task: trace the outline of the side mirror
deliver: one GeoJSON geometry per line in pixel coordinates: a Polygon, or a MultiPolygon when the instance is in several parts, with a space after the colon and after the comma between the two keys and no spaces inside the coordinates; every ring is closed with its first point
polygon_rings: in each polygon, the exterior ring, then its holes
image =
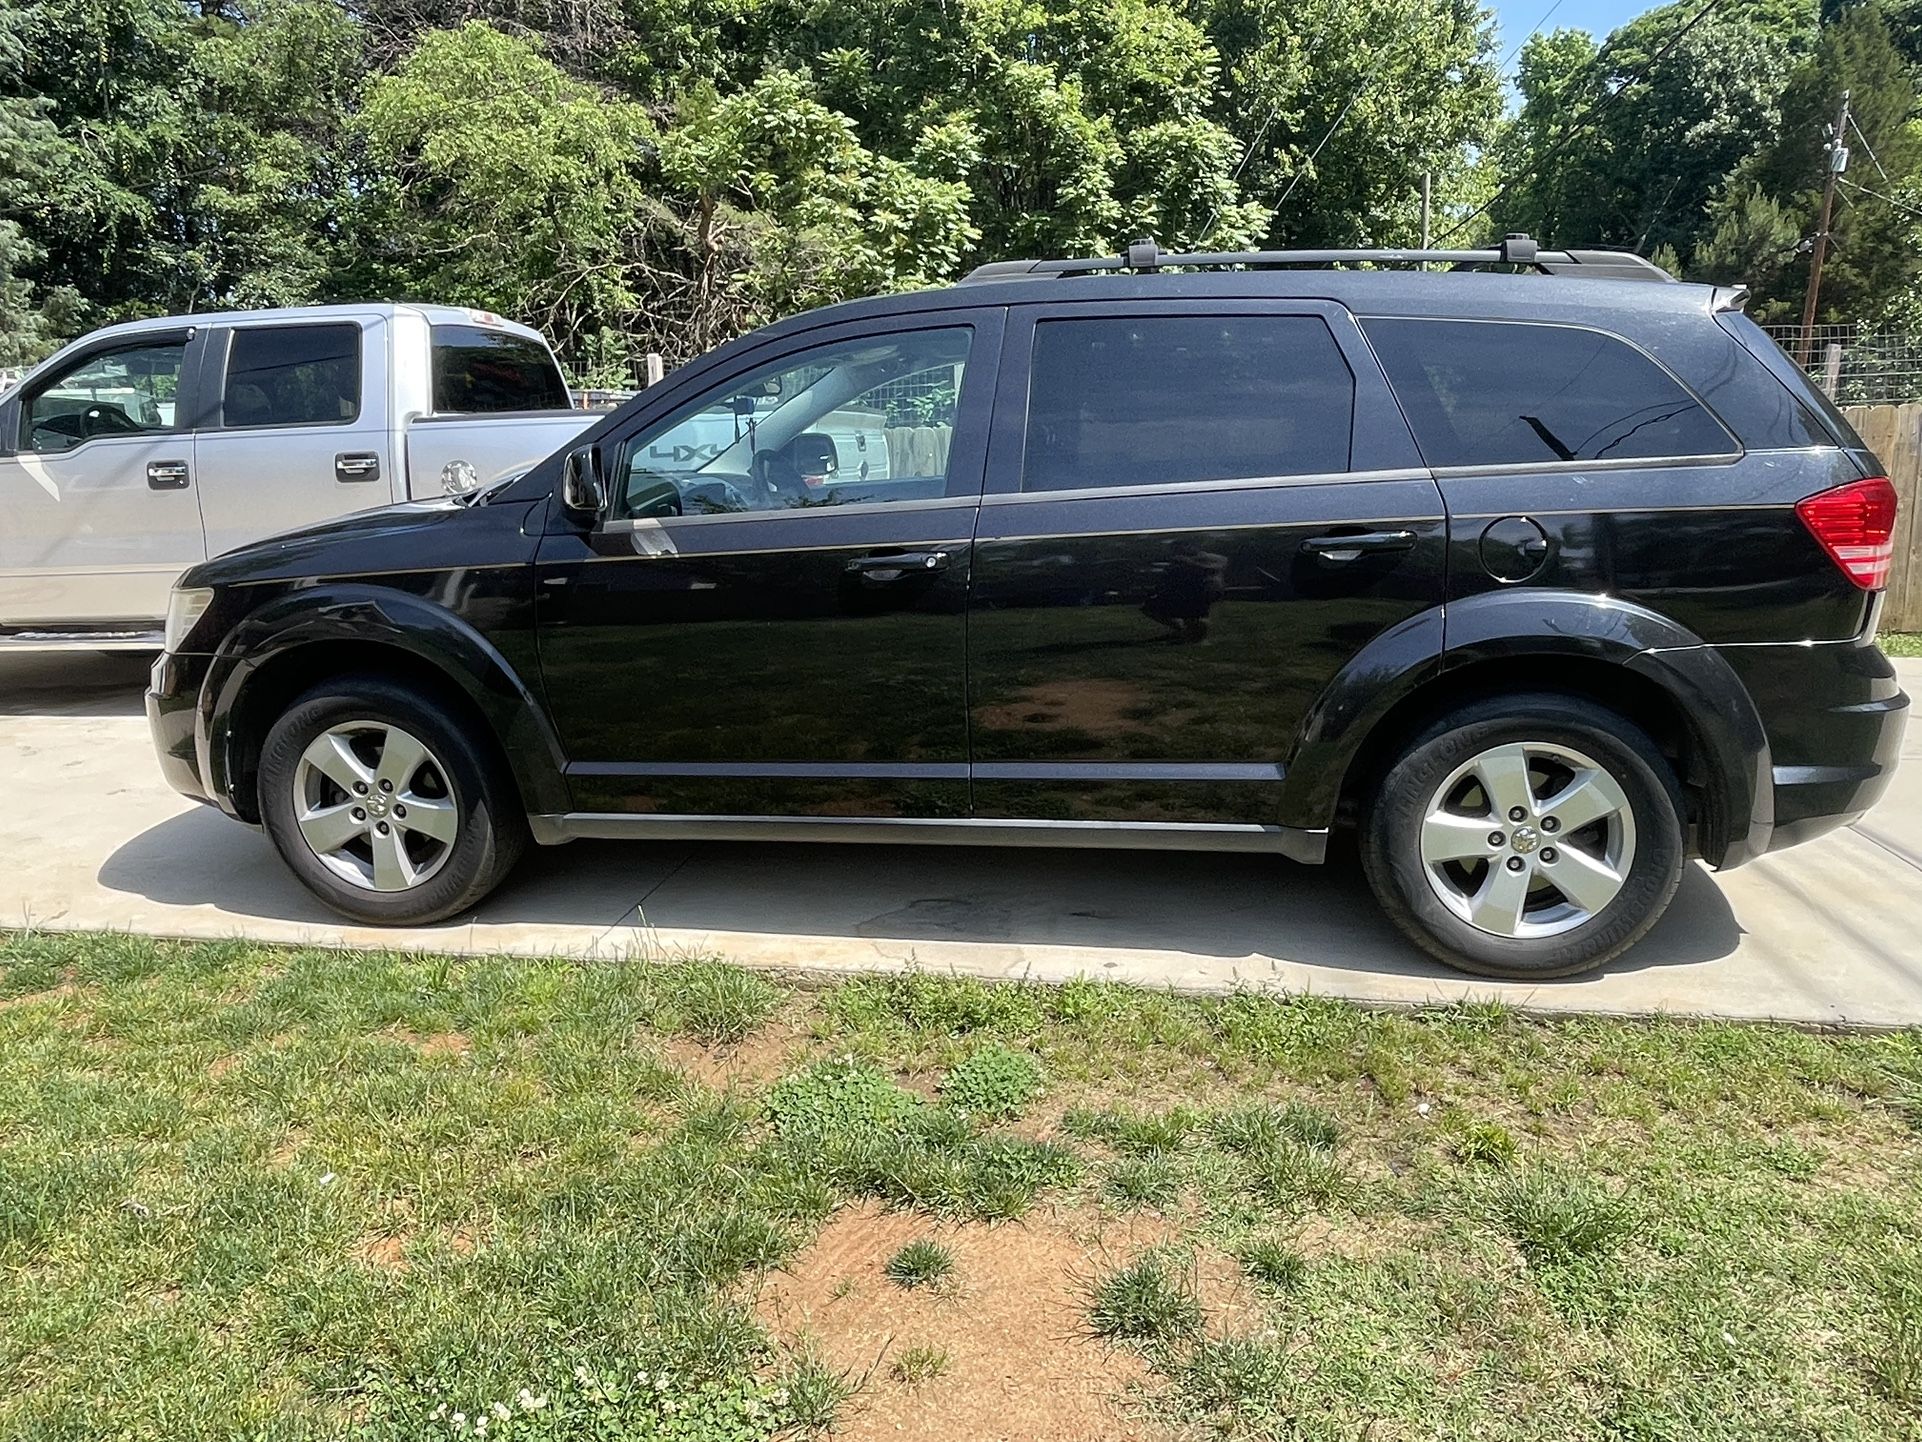
{"type": "Polygon", "coordinates": [[[605,510],[607,499],[595,447],[583,446],[569,452],[565,458],[562,479],[562,502],[570,511],[597,517],[605,510]]]}

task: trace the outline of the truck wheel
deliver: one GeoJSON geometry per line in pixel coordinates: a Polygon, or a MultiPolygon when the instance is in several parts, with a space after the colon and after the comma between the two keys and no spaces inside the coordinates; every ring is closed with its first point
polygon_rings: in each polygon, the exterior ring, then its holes
{"type": "Polygon", "coordinates": [[[1679,883],[1685,853],[1680,800],[1673,772],[1647,735],[1623,717],[1576,698],[1538,694],[1480,702],[1455,710],[1414,739],[1383,776],[1365,811],[1361,841],[1364,872],[1386,912],[1417,945],[1454,968],[1491,977],[1534,979],[1574,975],[1604,964],[1638,941],[1665,911],[1679,883]]]}
{"type": "Polygon", "coordinates": [[[388,925],[429,924],[468,909],[496,887],[519,857],[528,835],[518,796],[499,759],[470,739],[466,729],[438,700],[382,678],[334,677],[300,698],[274,723],[265,741],[259,771],[259,814],[282,857],[303,883],[330,907],[358,921],[388,925]]]}

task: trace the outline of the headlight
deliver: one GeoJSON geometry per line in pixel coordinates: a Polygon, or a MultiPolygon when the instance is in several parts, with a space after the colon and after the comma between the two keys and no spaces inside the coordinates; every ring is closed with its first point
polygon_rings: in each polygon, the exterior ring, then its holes
{"type": "Polygon", "coordinates": [[[164,630],[164,648],[169,653],[177,652],[187,640],[211,603],[215,592],[206,588],[177,588],[171,592],[164,630]]]}

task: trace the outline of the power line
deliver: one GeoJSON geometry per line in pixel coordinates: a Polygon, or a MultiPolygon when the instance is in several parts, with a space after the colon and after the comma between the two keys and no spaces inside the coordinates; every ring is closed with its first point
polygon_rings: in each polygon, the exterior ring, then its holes
{"type": "MultiPolygon", "coordinates": [[[[1278,116],[1281,101],[1278,96],[1271,104],[1265,117],[1245,149],[1241,158],[1231,175],[1231,183],[1237,185],[1244,170],[1256,151],[1268,128],[1278,116]]],[[[1317,52],[1329,28],[1329,16],[1324,12],[1323,22],[1303,56],[1302,63],[1305,68],[1317,52]]],[[[1211,232],[1221,213],[1221,208],[1218,204],[1194,242],[1198,250],[1211,232]]]]}
{"type": "Polygon", "coordinates": [[[1508,181],[1491,197],[1439,238],[1436,244],[1443,244],[1497,204],[1521,181],[1528,178],[1563,151],[1585,130],[1604,115],[1624,94],[1647,78],[1657,64],[1669,54],[1692,29],[1722,4],[1725,0],[1706,0],[1702,7],[1686,20],[1640,70],[1592,106],[1587,114],[1565,131],[1560,141],[1541,157],[1529,171],[1508,181]]]}
{"type": "Polygon", "coordinates": [[[1292,177],[1283,195],[1270,212],[1271,225],[1274,218],[1278,217],[1295,189],[1321,152],[1341,127],[1355,104],[1384,67],[1403,37],[1397,36],[1393,42],[1384,46],[1375,63],[1349,97],[1325,133],[1292,177]]]}
{"type": "Polygon", "coordinates": [[[1849,128],[1853,130],[1880,175],[1886,184],[1893,186],[1895,183],[1880,161],[1851,111],[1849,118],[1849,128]]]}
{"type": "Polygon", "coordinates": [[[1563,5],[1566,0],[1554,0],[1554,2],[1522,39],[1514,45],[1500,63],[1498,70],[1504,72],[1529,39],[1533,38],[1563,5]]]}
{"type": "Polygon", "coordinates": [[[1839,182],[1847,187],[1879,200],[1896,210],[1922,220],[1922,210],[1902,201],[1842,177],[1839,182]]]}

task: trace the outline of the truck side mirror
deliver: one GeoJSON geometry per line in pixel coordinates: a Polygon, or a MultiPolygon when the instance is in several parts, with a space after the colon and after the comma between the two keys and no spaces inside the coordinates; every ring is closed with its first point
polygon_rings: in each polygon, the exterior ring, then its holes
{"type": "Polygon", "coordinates": [[[562,502],[569,510],[598,517],[606,506],[607,498],[595,447],[583,446],[569,452],[565,458],[562,481],[562,502]]]}

